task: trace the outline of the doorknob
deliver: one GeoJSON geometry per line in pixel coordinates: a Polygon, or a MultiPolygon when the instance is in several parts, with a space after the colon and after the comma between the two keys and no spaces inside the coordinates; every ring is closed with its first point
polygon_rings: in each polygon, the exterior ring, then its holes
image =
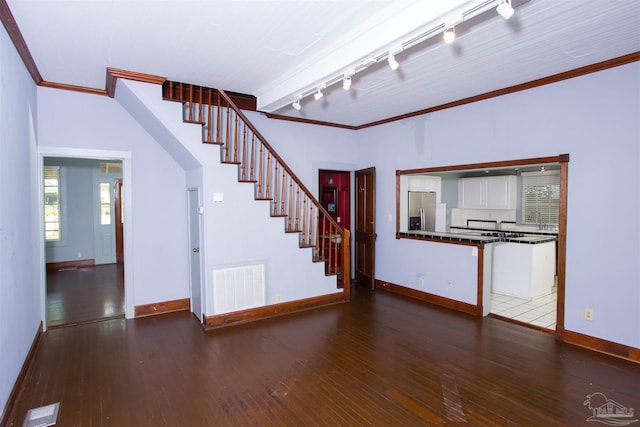
{"type": "Polygon", "coordinates": [[[193,253],[197,253],[200,252],[200,248],[193,248],[192,251],[193,253]]]}

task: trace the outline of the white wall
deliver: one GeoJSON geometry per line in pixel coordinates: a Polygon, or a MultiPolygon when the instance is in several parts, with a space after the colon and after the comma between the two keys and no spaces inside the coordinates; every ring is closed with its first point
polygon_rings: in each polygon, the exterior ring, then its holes
{"type": "Polygon", "coordinates": [[[17,53],[4,28],[0,26],[0,264],[0,403],[0,415],[4,410],[10,393],[39,327],[41,316],[42,301],[40,283],[43,271],[40,267],[42,256],[40,249],[38,231],[40,227],[37,191],[38,174],[36,150],[36,90],[33,82],[17,53]]]}
{"type": "Polygon", "coordinates": [[[416,288],[411,275],[426,270],[436,282],[444,271],[454,270],[458,266],[442,261],[431,244],[426,243],[419,250],[413,242],[395,239],[395,221],[387,222],[387,214],[395,214],[395,170],[441,166],[570,154],[569,172],[565,323],[565,329],[640,348],[640,174],[640,62],[619,67],[534,89],[363,130],[358,133],[360,166],[375,165],[377,170],[376,212],[377,216],[376,275],[378,279],[416,288]],[[585,306],[594,309],[594,320],[589,322],[582,320],[585,306]],[[422,251],[422,258],[408,266],[406,260],[415,258],[415,251],[422,251]],[[401,261],[406,271],[396,268],[401,261]]]}
{"type": "Polygon", "coordinates": [[[76,154],[86,151],[89,158],[94,151],[131,153],[132,177],[128,183],[125,175],[124,192],[131,191],[132,201],[131,206],[125,205],[125,241],[130,238],[132,251],[129,253],[125,242],[125,268],[131,268],[131,275],[124,278],[127,295],[127,316],[132,316],[132,306],[189,297],[188,244],[186,205],[186,175],[184,169],[113,99],[107,97],[38,87],[39,135],[38,148],[46,151],[56,148],[74,149],[76,154]]]}

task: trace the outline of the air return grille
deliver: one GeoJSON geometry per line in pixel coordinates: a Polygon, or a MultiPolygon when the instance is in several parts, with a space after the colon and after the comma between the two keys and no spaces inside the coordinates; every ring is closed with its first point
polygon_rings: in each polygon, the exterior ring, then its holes
{"type": "Polygon", "coordinates": [[[215,269],[213,271],[213,285],[214,313],[218,314],[261,306],[265,305],[265,268],[264,264],[258,264],[254,265],[215,269]]]}

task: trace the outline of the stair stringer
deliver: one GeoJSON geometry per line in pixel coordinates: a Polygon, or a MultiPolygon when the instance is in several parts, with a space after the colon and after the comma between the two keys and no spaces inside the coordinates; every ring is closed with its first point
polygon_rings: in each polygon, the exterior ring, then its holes
{"type": "MultiPolygon", "coordinates": [[[[181,103],[163,101],[161,86],[153,84],[119,79],[115,98],[132,116],[185,170],[188,177],[201,176],[200,183],[188,178],[188,186],[200,188],[203,208],[201,231],[202,276],[204,280],[202,291],[205,315],[214,315],[212,295],[212,270],[216,267],[264,263],[266,267],[266,305],[298,300],[343,292],[336,285],[337,276],[326,276],[324,263],[313,262],[311,248],[299,248],[299,238],[298,233],[284,233],[284,219],[270,216],[270,202],[254,200],[254,184],[238,182],[237,168],[220,163],[220,146],[202,144],[202,133],[199,126],[182,122],[181,103]],[[213,193],[222,193],[223,202],[213,202],[213,193]]],[[[185,203],[186,213],[186,188],[184,201],[176,201],[185,203]]]]}

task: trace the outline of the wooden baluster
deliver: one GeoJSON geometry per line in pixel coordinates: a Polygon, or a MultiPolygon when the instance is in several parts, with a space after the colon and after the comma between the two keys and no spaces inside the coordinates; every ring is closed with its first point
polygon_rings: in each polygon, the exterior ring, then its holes
{"type": "Polygon", "coordinates": [[[296,191],[295,216],[295,230],[300,230],[300,187],[298,186],[296,187],[296,191]]]}
{"type": "Polygon", "coordinates": [[[239,118],[236,112],[235,117],[235,127],[234,136],[233,157],[233,162],[236,163],[238,162],[238,156],[239,136],[240,132],[239,127],[239,118]]]}
{"type": "Polygon", "coordinates": [[[289,182],[288,211],[287,215],[288,217],[288,225],[289,229],[292,229],[292,220],[294,212],[293,211],[294,204],[293,201],[293,179],[290,179],[289,182]]]}
{"type": "Polygon", "coordinates": [[[203,121],[203,88],[204,87],[200,86],[199,109],[198,116],[199,119],[198,120],[201,124],[203,121]]]}
{"type": "Polygon", "coordinates": [[[271,182],[271,154],[269,150],[267,150],[267,158],[266,177],[265,187],[266,193],[266,198],[272,199],[271,192],[270,184],[271,182]]]}
{"type": "Polygon", "coordinates": [[[326,221],[324,217],[324,213],[320,216],[319,214],[319,219],[321,216],[322,226],[322,234],[320,239],[321,249],[322,258],[324,261],[325,253],[325,248],[326,240],[325,242],[326,228],[326,221]]]}
{"type": "Polygon", "coordinates": [[[193,121],[193,86],[191,85],[189,85],[189,113],[188,118],[189,116],[189,121],[193,121]]]}
{"type": "Polygon", "coordinates": [[[301,230],[302,238],[302,245],[306,247],[307,239],[307,232],[305,216],[306,209],[307,197],[303,195],[303,206],[300,212],[301,219],[302,225],[302,232],[301,230]]]}
{"type": "Polygon", "coordinates": [[[230,158],[229,150],[231,142],[230,131],[230,126],[231,120],[230,116],[231,112],[231,108],[227,106],[226,109],[227,113],[226,116],[226,125],[225,146],[225,161],[229,163],[229,156],[230,158]]]}
{"type": "Polygon", "coordinates": [[[241,181],[246,181],[246,177],[247,155],[247,130],[246,123],[244,126],[242,152],[241,177],[241,181]]]}
{"type": "Polygon", "coordinates": [[[183,87],[183,83],[180,83],[179,86],[179,99],[182,101],[184,101],[183,87]]]}
{"type": "Polygon", "coordinates": [[[282,183],[281,188],[280,190],[282,195],[281,199],[280,212],[281,216],[285,214],[286,187],[286,184],[287,176],[290,180],[290,176],[287,175],[285,170],[283,167],[282,172],[282,183]]]}
{"type": "Polygon", "coordinates": [[[220,143],[222,142],[221,135],[221,133],[220,135],[222,125],[221,121],[222,121],[220,93],[216,90],[217,100],[217,110],[216,131],[216,141],[214,142],[220,143]]]}
{"type": "Polygon", "coordinates": [[[263,154],[263,145],[264,144],[260,143],[259,150],[259,157],[258,180],[257,184],[258,188],[258,198],[262,199],[264,198],[263,193],[264,188],[263,187],[263,174],[264,176],[263,159],[264,155],[263,154]]]}
{"type": "Polygon", "coordinates": [[[278,167],[279,163],[276,159],[275,164],[274,185],[274,193],[272,203],[272,215],[277,217],[278,213],[278,181],[279,177],[278,172],[278,167]]]}
{"type": "Polygon", "coordinates": [[[212,132],[211,128],[213,124],[213,120],[212,109],[213,109],[212,102],[212,96],[211,98],[212,91],[213,90],[209,89],[208,94],[208,104],[207,125],[207,133],[206,138],[208,143],[212,141],[212,132]]]}
{"type": "Polygon", "coordinates": [[[314,228],[314,221],[315,217],[314,210],[315,206],[310,200],[309,205],[309,213],[308,218],[309,222],[308,233],[308,243],[310,246],[313,241],[314,233],[317,233],[317,228],[315,231],[314,228]]]}
{"type": "Polygon", "coordinates": [[[250,176],[249,174],[250,181],[254,181],[255,179],[254,173],[255,163],[255,134],[252,133],[251,153],[250,160],[250,176]]]}

